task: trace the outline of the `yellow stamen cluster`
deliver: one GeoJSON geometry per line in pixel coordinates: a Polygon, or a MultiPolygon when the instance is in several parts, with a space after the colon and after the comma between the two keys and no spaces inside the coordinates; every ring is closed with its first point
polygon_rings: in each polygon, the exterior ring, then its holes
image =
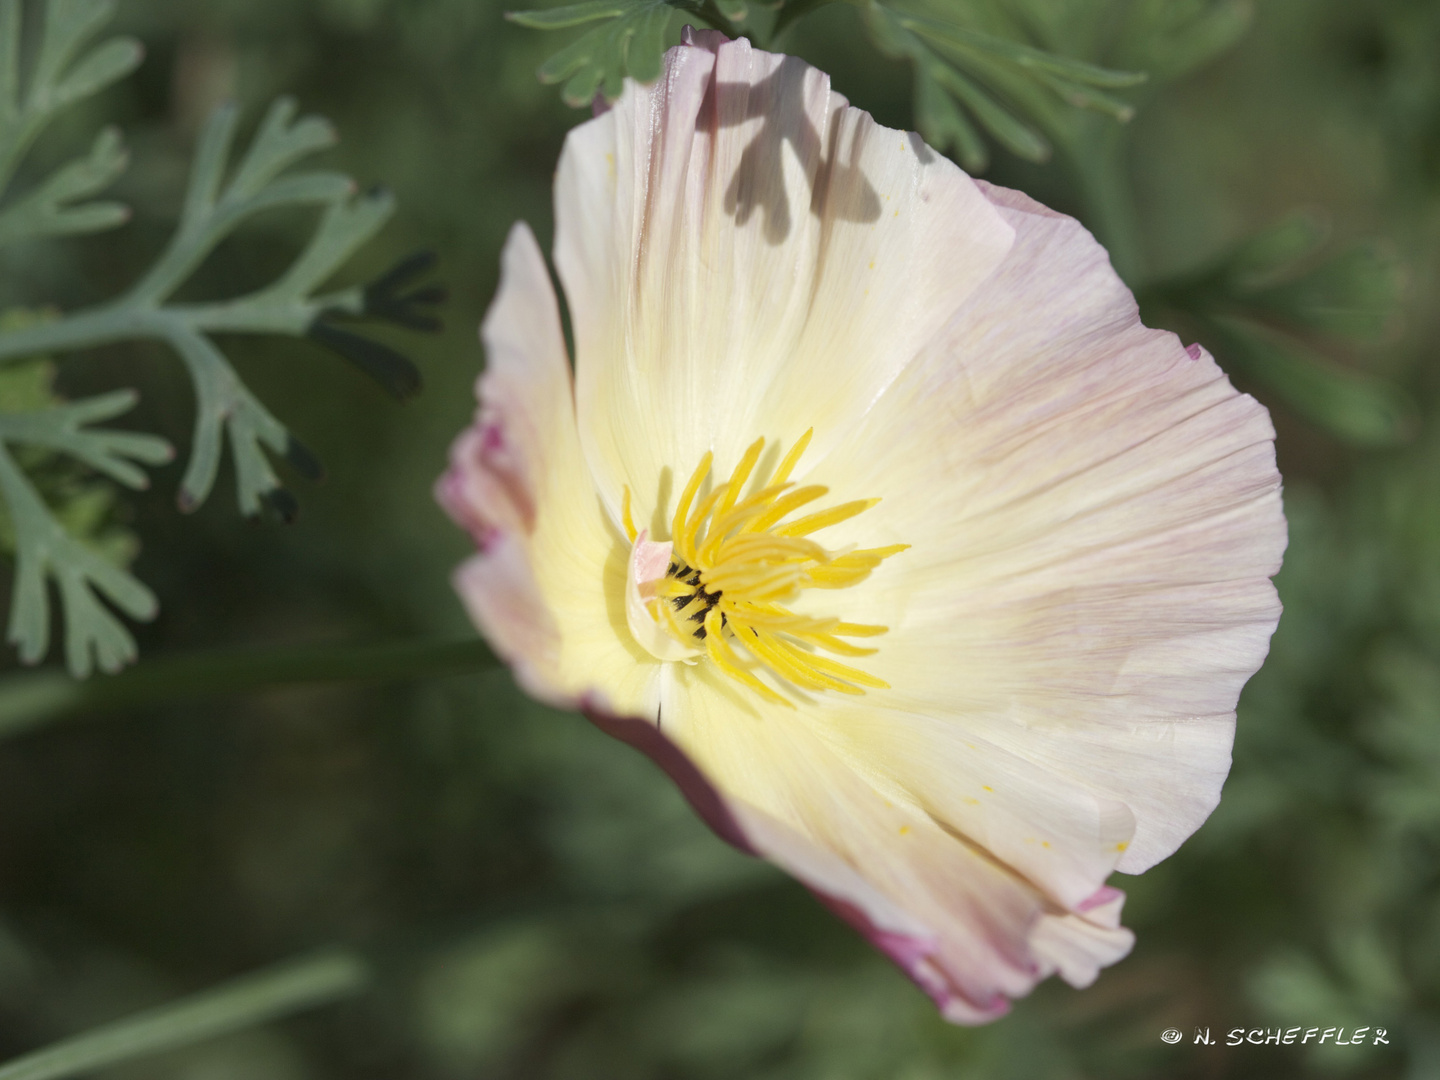
{"type": "MultiPolygon", "coordinates": [[[[905,544],[832,553],[807,536],[857,515],[878,503],[878,499],[857,500],[786,521],[791,514],[829,492],[823,485],[797,486],[788,479],[811,439],[813,428],[799,439],[769,478],[756,478],[752,494],[742,497],[765,445],[763,437],[749,447],[727,482],[717,486],[696,503],[696,498],[711,469],[713,455],[707,451],[682,492],[672,520],[672,555],[667,577],[655,585],[651,612],[679,640],[692,645],[703,641],[707,656],[723,671],[774,702],[789,703],[755,676],[730,644],[733,637],[775,675],[805,690],[863,694],[863,687],[887,688],[889,684],[856,668],[816,653],[816,649],[852,658],[877,652],[843,639],[877,637],[889,628],[797,614],[785,606],[806,588],[839,589],[863,581],[882,560],[909,547],[905,544]]],[[[624,522],[633,542],[636,535],[625,490],[624,522]]]]}

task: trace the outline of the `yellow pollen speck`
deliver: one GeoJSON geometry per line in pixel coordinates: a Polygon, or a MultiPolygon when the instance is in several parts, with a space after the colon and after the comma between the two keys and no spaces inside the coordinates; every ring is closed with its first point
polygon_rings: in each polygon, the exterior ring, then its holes
{"type": "Polygon", "coordinates": [[[875,260],[872,259],[869,264],[869,269],[874,269],[875,265],[875,260]]]}
{"type": "Polygon", "coordinates": [[[1122,851],[1126,850],[1128,846],[1128,842],[1119,842],[1116,846],[1116,851],[1122,851]]]}
{"type": "MultiPolygon", "coordinates": [[[[651,615],[685,646],[703,647],[716,668],[774,702],[792,704],[756,676],[755,668],[765,669],[778,680],[801,690],[863,694],[866,688],[889,689],[887,682],[820,653],[859,658],[878,651],[846,640],[884,635],[887,627],[798,614],[786,606],[807,589],[840,589],[862,582],[885,559],[908,548],[904,543],[832,554],[809,535],[845,521],[873,507],[880,499],[860,499],[792,518],[791,514],[829,492],[821,485],[797,485],[789,480],[813,434],[813,429],[801,436],[770,475],[754,473],[765,445],[763,437],[749,447],[727,481],[699,498],[714,456],[706,452],[681,493],[672,518],[670,564],[667,575],[655,583],[651,615]]],[[[627,489],[623,513],[626,530],[634,536],[627,489]]]]}
{"type": "Polygon", "coordinates": [[[979,805],[979,800],[973,797],[966,797],[962,800],[967,804],[974,805],[979,805]]]}
{"type": "Polygon", "coordinates": [[[1046,841],[1042,841],[1042,847],[1049,849],[1051,846],[1050,842],[1046,841]]]}
{"type": "Polygon", "coordinates": [[[993,793],[994,789],[990,786],[986,785],[982,789],[987,792],[993,793]]]}
{"type": "Polygon", "coordinates": [[[902,836],[908,835],[911,831],[911,827],[908,825],[902,825],[899,829],[899,834],[902,836]]]}

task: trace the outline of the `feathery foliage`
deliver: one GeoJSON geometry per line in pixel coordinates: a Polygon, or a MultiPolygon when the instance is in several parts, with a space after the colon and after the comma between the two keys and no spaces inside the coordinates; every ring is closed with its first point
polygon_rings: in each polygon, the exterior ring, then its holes
{"type": "Polygon", "coordinates": [[[1326,236],[1322,224],[1310,214],[1297,213],[1246,240],[1207,268],[1173,281],[1156,283],[1140,295],[1162,321],[1181,319],[1196,339],[1210,343],[1233,369],[1264,385],[1305,416],[1340,437],[1364,445],[1395,445],[1414,435],[1417,422],[1415,406],[1403,391],[1382,377],[1346,367],[1326,350],[1382,342],[1395,332],[1401,282],[1396,259],[1374,243],[1361,243],[1328,258],[1319,257],[1326,236]]]}
{"type": "MultiPolygon", "coordinates": [[[[334,129],[320,117],[297,117],[294,101],[283,97],[272,105],[246,150],[233,161],[239,112],[232,104],[218,107],[201,132],[178,226],[151,269],[120,296],[88,308],[0,326],[0,382],[40,363],[36,358],[120,342],[152,338],[169,346],[185,365],[196,395],[194,433],[177,502],[186,512],[201,506],[214,485],[227,438],[233,460],[240,511],[250,517],[269,506],[283,521],[293,519],[297,505],[273,471],[267,452],[282,455],[304,476],[319,478],[319,462],[247,387],[213,340],[216,334],[305,334],[343,354],[400,399],[419,389],[415,366],[391,349],[335,325],[336,319],[372,315],[424,329],[431,324],[411,308],[441,298],[431,290],[395,298],[392,280],[325,293],[317,291],[391,216],[394,200],[383,190],[360,195],[350,177],[331,170],[294,171],[293,165],[335,143],[334,129]],[[289,207],[315,209],[320,217],[309,242],[276,280],[243,295],[204,303],[176,301],[175,296],[206,258],[238,228],[261,213],[289,207]]],[[[125,389],[76,402],[0,413],[0,496],[5,500],[16,564],[8,637],[28,664],[43,658],[52,635],[48,583],[54,581],[63,608],[68,666],[75,676],[116,671],[136,656],[135,640],[105,600],[133,619],[150,620],[158,609],[154,594],[129,573],[114,544],[106,551],[72,530],[38,488],[12,447],[36,447],[65,456],[131,489],[149,485],[142,466],[163,464],[172,456],[168,444],[156,437],[91,426],[130,410],[138,396],[125,389]]],[[[108,0],[47,0],[28,82],[21,88],[21,6],[17,0],[0,0],[0,197],[0,245],[116,227],[129,217],[120,203],[93,200],[127,165],[116,129],[101,130],[88,156],[69,163],[15,198],[3,191],[34,141],[58,112],[101,90],[133,70],[143,56],[137,41],[121,37],[93,44],[114,11],[108,0]]]]}

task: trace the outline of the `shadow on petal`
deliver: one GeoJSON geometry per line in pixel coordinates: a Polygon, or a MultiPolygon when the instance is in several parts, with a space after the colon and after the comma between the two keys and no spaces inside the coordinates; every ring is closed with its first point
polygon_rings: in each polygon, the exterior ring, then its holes
{"type": "Polygon", "coordinates": [[[811,68],[801,60],[786,56],[772,74],[757,82],[714,82],[702,107],[697,129],[710,132],[761,117],[762,125],[745,150],[726,190],[724,208],[743,227],[757,210],[764,214],[766,240],[774,246],[786,241],[795,223],[785,176],[784,145],[790,144],[811,188],[810,212],[818,217],[829,216],[846,221],[868,223],[878,220],[882,209],[877,191],[854,162],[858,160],[864,143],[863,127],[849,144],[849,162],[839,160],[841,108],[830,112],[829,157],[810,113],[806,94],[793,92],[793,86],[802,85],[811,68]]]}

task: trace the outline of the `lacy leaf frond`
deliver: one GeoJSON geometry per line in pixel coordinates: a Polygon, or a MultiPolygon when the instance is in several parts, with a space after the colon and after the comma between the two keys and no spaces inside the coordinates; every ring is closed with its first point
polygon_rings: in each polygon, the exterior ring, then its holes
{"type": "MultiPolygon", "coordinates": [[[[127,389],[67,404],[49,393],[21,392],[46,356],[124,341],[155,340],[167,344],[182,361],[196,390],[196,412],[190,455],[176,499],[183,511],[199,507],[213,490],[226,443],[234,464],[239,507],[249,517],[267,510],[284,521],[294,517],[297,503],[275,475],[268,454],[281,454],[307,479],[322,475],[321,464],[246,386],[213,338],[218,334],[272,334],[308,337],[335,351],[401,399],[419,390],[416,366],[391,347],[340,325],[375,319],[422,331],[440,328],[429,308],[444,300],[443,289],[415,281],[434,266],[432,255],[411,256],[372,283],[326,292],[320,289],[394,212],[394,198],[379,188],[360,194],[353,179],[337,171],[295,167],[335,142],[335,130],[320,116],[298,116],[294,101],[282,97],[272,105],[247,147],[236,153],[237,109],[229,104],[213,112],[200,134],[177,226],[166,247],[142,278],[116,299],[54,317],[26,315],[0,320],[0,492],[16,566],[9,635],[26,663],[40,660],[50,640],[49,580],[55,582],[65,616],[67,657],[73,674],[116,670],[135,656],[134,639],[104,601],[135,619],[154,613],[154,596],[125,570],[124,545],[101,543],[95,532],[108,516],[112,490],[81,482],[77,470],[89,470],[133,489],[147,486],[143,467],[171,460],[169,444],[153,436],[92,427],[132,407],[137,395],[127,389]],[[288,268],[270,283],[244,295],[208,302],[178,301],[176,295],[219,244],[260,213],[283,208],[309,208],[319,213],[312,234],[288,268]],[[51,483],[57,461],[69,462],[64,484],[51,483]]],[[[118,203],[91,200],[125,168],[126,156],[116,129],[101,130],[88,153],[10,198],[7,192],[34,140],[60,111],[127,75],[141,60],[140,43],[125,37],[91,45],[115,11],[113,0],[44,0],[37,34],[22,34],[20,0],[0,0],[0,245],[95,231],[123,223],[130,212],[118,203]],[[34,38],[33,55],[22,56],[22,42],[34,38]]]]}
{"type": "Polygon", "coordinates": [[[672,16],[677,10],[735,36],[737,24],[748,12],[742,0],[588,0],[582,3],[556,8],[508,12],[506,18],[520,25],[537,30],[559,30],[599,23],[565,48],[551,56],[538,70],[539,79],[546,84],[563,83],[562,97],[570,106],[588,107],[599,93],[608,102],[620,96],[627,75],[642,83],[658,78],[672,16]]]}
{"type": "MultiPolygon", "coordinates": [[[[97,666],[112,673],[137,655],[133,636],[102,599],[107,600],[133,619],[148,620],[157,611],[154,595],[126,569],[139,547],[134,535],[115,523],[116,488],[86,474],[97,473],[131,489],[145,489],[150,482],[142,466],[158,466],[174,458],[170,444],[155,435],[93,426],[129,411],[139,399],[133,390],[120,390],[68,403],[52,391],[53,365],[41,358],[9,365],[0,371],[0,545],[16,562],[7,638],[27,664],[44,656],[52,634],[48,584],[53,581],[62,606],[68,667],[76,677],[85,677],[97,666]]],[[[12,313],[4,321],[13,323],[19,315],[12,313]]]]}
{"type": "Polygon", "coordinates": [[[42,237],[92,232],[115,227],[129,219],[129,209],[112,201],[85,201],[105,188],[127,165],[118,129],[105,128],[97,136],[88,155],[61,166],[18,198],[8,198],[10,185],[35,139],[66,108],[100,91],[133,71],[143,59],[141,43],[130,37],[116,37],[90,47],[113,13],[114,4],[108,0],[50,0],[43,7],[38,45],[26,79],[22,77],[21,52],[22,33],[20,0],[0,0],[0,198],[0,246],[42,237]]]}

